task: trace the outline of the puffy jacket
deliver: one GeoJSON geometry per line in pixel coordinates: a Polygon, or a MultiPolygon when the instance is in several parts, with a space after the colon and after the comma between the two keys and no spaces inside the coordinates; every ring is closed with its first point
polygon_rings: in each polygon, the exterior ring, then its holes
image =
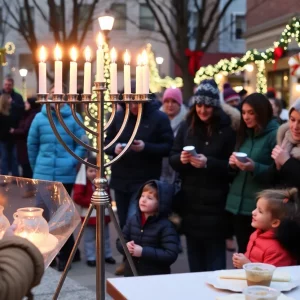
{"type": "Polygon", "coordinates": [[[234,148],[236,135],[232,127],[232,120],[226,113],[222,111],[219,127],[209,136],[201,130],[200,126],[204,124],[198,123],[193,133],[189,129],[190,124],[189,120],[183,121],[176,137],[170,156],[170,164],[179,174],[182,181],[181,186],[180,198],[177,211],[182,217],[182,229],[185,235],[195,238],[224,238],[226,229],[225,203],[229,187],[229,177],[228,160],[234,148]],[[180,158],[183,147],[190,145],[195,146],[196,152],[207,156],[207,164],[206,168],[196,168],[189,164],[182,164],[180,158]]]}
{"type": "Polygon", "coordinates": [[[248,134],[244,142],[241,146],[239,150],[241,152],[247,153],[248,157],[252,159],[255,163],[255,168],[253,172],[241,171],[237,171],[229,192],[227,197],[226,210],[234,214],[251,215],[256,206],[256,193],[270,186],[266,184],[262,180],[267,173],[270,166],[273,162],[271,155],[272,151],[276,144],[276,135],[279,125],[276,120],[271,120],[260,134],[254,135],[253,130],[248,130],[247,133],[248,134]]]}
{"type": "Polygon", "coordinates": [[[258,229],[251,234],[249,242],[247,246],[247,251],[245,255],[251,262],[255,263],[255,262],[271,264],[277,267],[288,266],[296,265],[296,260],[292,258],[290,254],[286,251],[274,237],[274,232],[271,230],[264,232],[258,229]]]}
{"type": "MultiPolygon", "coordinates": [[[[58,181],[64,183],[74,183],[76,176],[76,168],[78,161],[66,151],[55,136],[48,119],[45,106],[43,106],[42,111],[35,116],[30,128],[27,141],[28,152],[28,156],[33,173],[33,178],[38,179],[54,181],[58,181]]],[[[53,120],[61,137],[68,147],[79,156],[82,157],[85,155],[85,151],[83,147],[79,145],[68,135],[60,124],[54,111],[52,111],[53,120]]],[[[72,115],[69,105],[64,105],[60,111],[66,125],[79,139],[84,139],[85,133],[83,129],[77,124],[72,115]]],[[[78,113],[78,118],[81,119],[81,117],[78,113]]]]}
{"type": "MultiPolygon", "coordinates": [[[[124,239],[126,243],[133,240],[135,244],[139,245],[143,248],[141,257],[132,257],[139,276],[140,275],[149,275],[170,274],[170,266],[176,261],[178,254],[178,235],[173,225],[167,218],[171,208],[172,194],[172,188],[169,184],[154,180],[158,190],[159,211],[158,215],[148,217],[143,227],[142,224],[142,218],[140,209],[138,207],[138,213],[128,220],[123,230],[124,239]]],[[[133,275],[127,261],[126,260],[125,271],[125,276],[131,276],[133,275]]],[[[120,253],[124,254],[124,251],[119,240],[117,243],[117,248],[120,253]]],[[[142,186],[138,193],[138,199],[140,198],[143,188],[142,186]]],[[[146,184],[154,181],[150,181],[144,184],[146,184]]]]}
{"type": "MultiPolygon", "coordinates": [[[[161,173],[163,157],[168,156],[172,146],[173,140],[173,132],[171,128],[169,119],[165,113],[159,111],[159,107],[156,101],[145,103],[141,122],[135,140],[141,140],[146,144],[142,152],[135,152],[131,150],[127,151],[111,168],[112,172],[111,176],[110,187],[125,192],[134,192],[146,181],[153,179],[159,179],[161,173]]],[[[113,123],[107,131],[106,144],[111,141],[120,130],[124,117],[124,111],[122,110],[117,112],[113,123]]],[[[123,132],[117,142],[120,143],[127,143],[131,135],[136,122],[136,116],[130,113],[128,122],[123,132]]],[[[105,152],[109,155],[116,156],[114,151],[116,143],[105,152]]]]}

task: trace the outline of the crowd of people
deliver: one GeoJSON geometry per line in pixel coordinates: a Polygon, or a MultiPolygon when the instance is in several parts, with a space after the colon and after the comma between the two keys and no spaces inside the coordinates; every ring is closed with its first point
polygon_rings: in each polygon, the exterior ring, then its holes
{"type": "MultiPolygon", "coordinates": [[[[177,88],[169,88],[165,90],[161,101],[155,99],[144,104],[141,122],[135,138],[128,151],[112,166],[109,184],[114,193],[118,217],[129,252],[132,256],[139,275],[168,274],[182,248],[179,235],[185,234],[189,267],[191,272],[218,270],[226,268],[226,248],[235,248],[232,237],[236,237],[237,249],[233,256],[233,263],[238,269],[248,262],[265,262],[280,266],[299,264],[300,249],[294,238],[300,235],[300,211],[297,190],[300,186],[300,100],[294,101],[288,112],[270,89],[266,95],[258,93],[247,95],[245,90],[239,95],[227,82],[221,93],[215,81],[208,79],[201,82],[186,107],[184,103],[181,90],[177,88]],[[186,146],[194,146],[194,151],[186,150],[186,146]]],[[[30,98],[24,103],[22,97],[14,91],[12,78],[6,78],[0,100],[0,116],[1,174],[19,176],[19,164],[22,168],[22,177],[62,182],[68,192],[80,207],[81,217],[85,216],[94,187],[92,182],[96,175],[94,168],[81,166],[63,147],[56,138],[50,126],[45,107],[40,107],[35,98],[30,98]]],[[[127,125],[117,141],[106,150],[107,155],[114,157],[120,153],[129,139],[137,122],[138,104],[130,103],[129,108],[129,117],[127,125]]],[[[95,219],[93,214],[84,235],[84,248],[86,261],[89,267],[95,267],[95,219]]],[[[92,162],[95,158],[85,151],[81,145],[76,144],[59,123],[54,106],[50,108],[58,131],[69,148],[79,156],[92,162]]],[[[87,141],[85,131],[74,121],[69,105],[60,105],[60,113],[67,127],[80,140],[87,141]]],[[[126,111],[126,106],[121,104],[111,125],[107,130],[105,144],[110,143],[121,128],[126,111]]],[[[72,235],[58,255],[58,270],[63,271],[75,241],[72,235]]],[[[132,275],[121,244],[117,241],[117,248],[123,256],[123,262],[116,268],[116,274],[132,275]]],[[[105,258],[107,263],[116,263],[112,255],[108,226],[105,227],[105,258]]],[[[30,197],[34,191],[29,191],[23,197],[30,197]]],[[[80,253],[76,252],[75,260],[80,260],[80,253]]]]}

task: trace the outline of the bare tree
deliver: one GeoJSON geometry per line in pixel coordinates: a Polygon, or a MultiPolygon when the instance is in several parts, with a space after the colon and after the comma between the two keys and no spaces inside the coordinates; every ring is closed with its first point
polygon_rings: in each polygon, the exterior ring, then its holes
{"type": "MultiPolygon", "coordinates": [[[[67,49],[72,45],[76,45],[77,47],[81,47],[89,30],[89,27],[93,21],[95,9],[98,0],[89,1],[85,4],[86,0],[72,0],[72,22],[71,30],[68,31],[66,25],[66,16],[67,12],[64,0],[57,1],[53,0],[47,0],[47,5],[42,5],[43,1],[31,0],[19,0],[15,1],[3,0],[3,5],[9,18],[6,22],[7,26],[19,33],[25,40],[32,54],[32,59],[35,67],[36,75],[38,77],[38,72],[37,49],[40,44],[37,37],[36,32],[38,28],[34,23],[34,17],[32,13],[31,7],[40,14],[45,22],[48,23],[53,35],[54,42],[59,43],[62,47],[67,49]],[[83,10],[84,5],[87,9],[83,10]],[[85,12],[83,16],[83,11],[85,12]]],[[[63,63],[63,80],[66,84],[68,76],[68,63],[63,63]]],[[[53,81],[53,77],[48,73],[47,78],[53,81]]],[[[68,57],[64,56],[63,60],[68,61],[68,57]]]]}

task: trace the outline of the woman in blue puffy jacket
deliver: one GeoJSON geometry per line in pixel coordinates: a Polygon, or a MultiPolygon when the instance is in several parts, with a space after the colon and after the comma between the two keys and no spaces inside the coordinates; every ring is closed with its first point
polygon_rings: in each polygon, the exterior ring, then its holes
{"type": "MultiPolygon", "coordinates": [[[[65,150],[56,137],[50,125],[46,110],[46,106],[43,106],[41,112],[36,115],[31,125],[28,136],[27,142],[28,152],[28,156],[33,173],[33,178],[36,179],[62,182],[66,190],[70,195],[76,178],[78,161],[65,150]]],[[[70,149],[80,157],[84,157],[85,153],[85,149],[74,141],[67,133],[60,124],[56,115],[54,107],[51,107],[53,120],[58,132],[63,140],[70,149]]],[[[66,104],[60,106],[60,113],[66,125],[73,134],[81,140],[85,139],[85,131],[77,124],[72,115],[71,108],[66,104]]],[[[58,271],[63,271],[74,244],[74,239],[72,234],[61,250],[59,257],[58,271]]],[[[50,210],[49,203],[39,203],[38,206],[42,205],[46,210],[50,210]]],[[[79,253],[75,254],[74,260],[80,260],[79,253]]],[[[81,119],[80,114],[77,118],[81,119]]]]}

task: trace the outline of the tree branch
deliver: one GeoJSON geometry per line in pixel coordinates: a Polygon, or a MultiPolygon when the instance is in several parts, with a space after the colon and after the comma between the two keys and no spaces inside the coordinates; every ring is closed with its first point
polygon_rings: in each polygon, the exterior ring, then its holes
{"type": "Polygon", "coordinates": [[[56,4],[54,0],[48,0],[49,13],[50,17],[49,23],[51,28],[53,32],[54,39],[56,43],[60,43],[61,41],[59,32],[59,28],[60,24],[57,21],[57,17],[56,4]]]}
{"type": "Polygon", "coordinates": [[[60,8],[62,12],[61,17],[63,18],[59,21],[61,21],[62,31],[63,41],[67,40],[66,39],[66,37],[67,33],[66,35],[65,16],[65,2],[66,1],[62,0],[60,2],[60,8]]]}
{"type": "Polygon", "coordinates": [[[42,9],[38,4],[36,0],[32,0],[35,6],[41,15],[44,21],[48,23],[49,23],[49,19],[46,15],[42,9]]]}

